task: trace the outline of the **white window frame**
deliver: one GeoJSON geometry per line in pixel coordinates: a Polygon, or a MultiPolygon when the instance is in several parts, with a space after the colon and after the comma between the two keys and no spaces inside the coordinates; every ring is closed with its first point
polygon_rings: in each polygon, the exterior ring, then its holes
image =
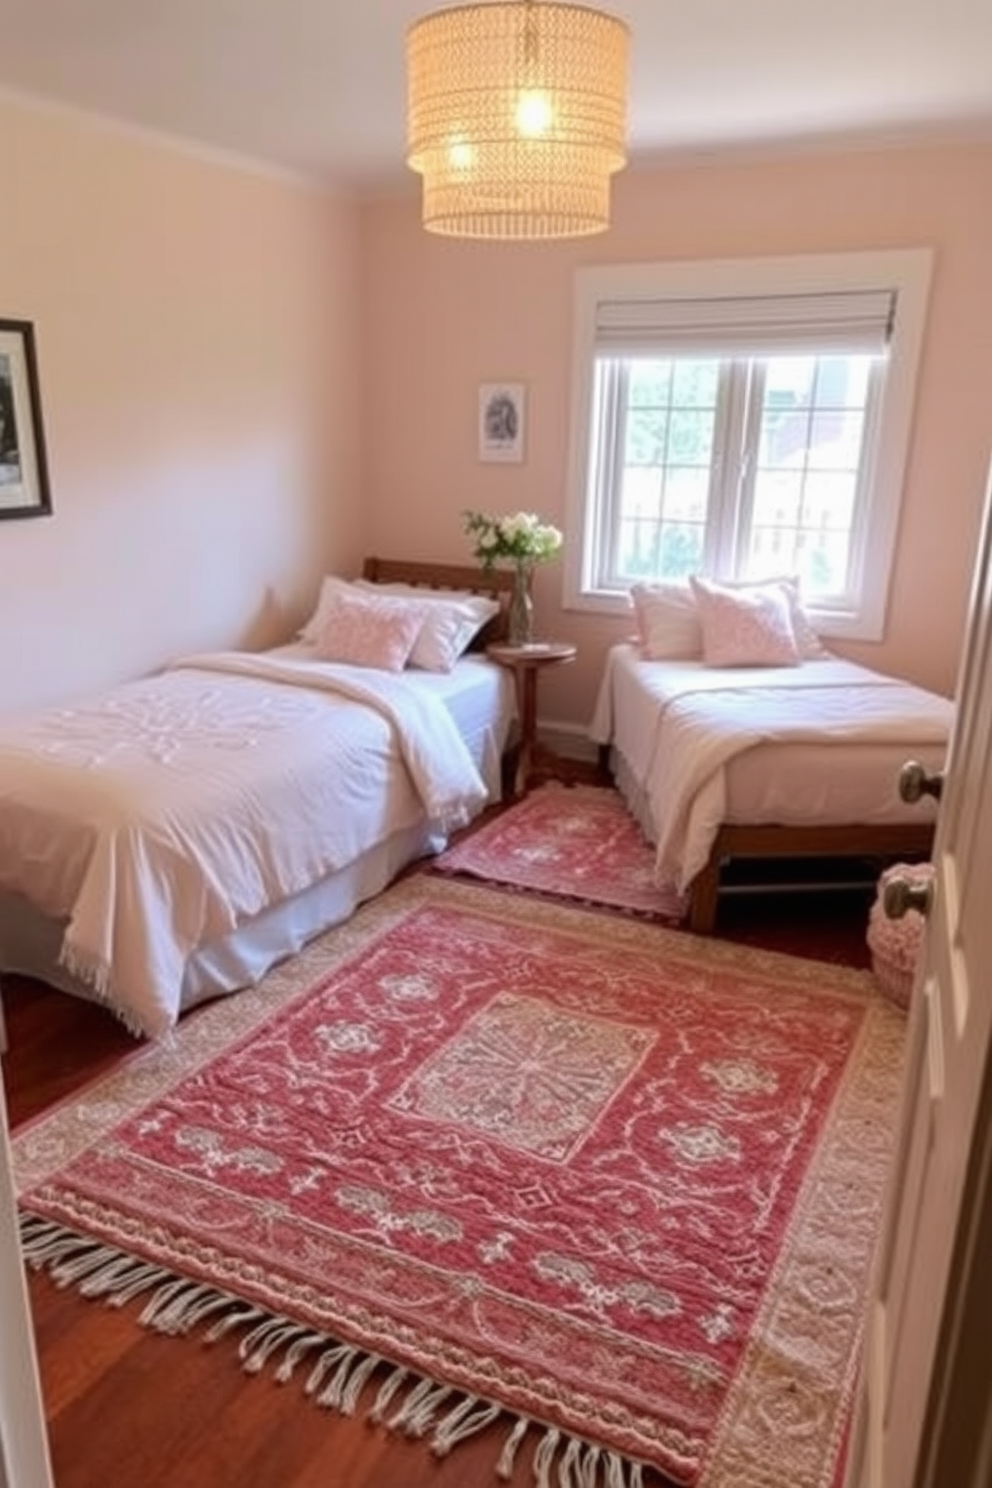
{"type": "Polygon", "coordinates": [[[654,299],[695,300],[733,296],[810,295],[851,291],[888,291],[894,296],[894,314],[880,402],[873,464],[866,473],[872,495],[852,535],[851,604],[842,608],[809,608],[820,634],[862,640],[882,639],[909,446],[933,255],[929,249],[900,250],[754,259],[632,264],[581,269],[576,273],[571,432],[566,550],[563,571],[563,602],[566,609],[620,614],[629,612],[627,595],[595,587],[595,556],[603,534],[595,531],[598,505],[589,487],[597,308],[601,302],[654,299]]]}

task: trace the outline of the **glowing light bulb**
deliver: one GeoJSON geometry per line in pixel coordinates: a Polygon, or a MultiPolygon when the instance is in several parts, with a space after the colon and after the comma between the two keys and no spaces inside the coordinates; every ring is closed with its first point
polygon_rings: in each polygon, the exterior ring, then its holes
{"type": "Polygon", "coordinates": [[[450,140],[447,149],[449,163],[452,169],[465,172],[471,169],[475,162],[475,148],[463,138],[455,137],[450,140]]]}
{"type": "Polygon", "coordinates": [[[538,138],[548,133],[553,121],[553,111],[550,97],[545,91],[537,89],[524,90],[519,96],[515,116],[516,127],[521,135],[530,138],[538,138]]]}

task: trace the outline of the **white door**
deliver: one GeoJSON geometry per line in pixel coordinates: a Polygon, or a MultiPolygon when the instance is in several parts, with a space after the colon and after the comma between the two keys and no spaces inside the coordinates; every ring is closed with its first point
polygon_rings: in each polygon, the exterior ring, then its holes
{"type": "Polygon", "coordinates": [[[4,1090],[0,1078],[0,1488],[53,1488],[31,1317],[19,1246],[16,1206],[11,1169],[4,1090]]]}
{"type": "MultiPolygon", "coordinates": [[[[935,873],[927,915],[927,926],[909,1020],[903,1119],[891,1178],[868,1326],[861,1400],[847,1476],[848,1488],[916,1488],[930,1478],[926,1466],[939,1428],[926,1419],[942,1321],[948,1325],[967,1283],[956,1236],[973,1225],[975,1171],[986,1144],[976,1116],[987,1100],[987,1060],[992,1020],[992,538],[992,483],[990,479],[957,697],[958,707],[944,780],[933,854],[935,873]]],[[[944,1339],[940,1373],[950,1370],[944,1339]]]]}

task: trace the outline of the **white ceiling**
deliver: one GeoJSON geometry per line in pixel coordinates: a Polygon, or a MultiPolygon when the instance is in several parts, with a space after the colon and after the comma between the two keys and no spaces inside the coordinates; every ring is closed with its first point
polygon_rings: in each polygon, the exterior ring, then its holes
{"type": "MultiPolygon", "coordinates": [[[[404,176],[404,31],[413,18],[439,5],[436,0],[57,0],[0,0],[0,88],[49,99],[293,172],[364,185],[404,176]]],[[[627,20],[633,32],[629,132],[632,156],[847,138],[915,136],[924,131],[992,137],[992,0],[604,0],[604,7],[627,20]]]]}

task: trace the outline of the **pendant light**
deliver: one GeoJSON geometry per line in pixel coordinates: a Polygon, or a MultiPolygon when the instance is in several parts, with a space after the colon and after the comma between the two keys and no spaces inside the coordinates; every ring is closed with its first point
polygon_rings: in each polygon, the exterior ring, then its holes
{"type": "Polygon", "coordinates": [[[422,176],[422,221],[428,231],[451,236],[488,239],[538,239],[571,237],[604,231],[609,225],[611,178],[626,162],[626,92],[629,32],[625,23],[597,9],[549,0],[486,0],[436,11],[413,23],[407,34],[407,164],[422,176]]]}

